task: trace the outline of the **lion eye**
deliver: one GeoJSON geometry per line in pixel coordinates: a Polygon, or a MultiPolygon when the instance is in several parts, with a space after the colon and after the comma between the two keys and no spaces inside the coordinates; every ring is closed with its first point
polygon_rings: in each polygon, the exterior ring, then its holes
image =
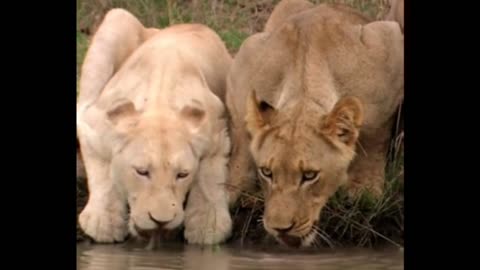
{"type": "Polygon", "coordinates": [[[150,174],[148,170],[147,169],[135,168],[136,173],[141,176],[149,178],[150,176],[150,174]]]}
{"type": "Polygon", "coordinates": [[[181,179],[185,178],[190,174],[187,172],[181,172],[177,174],[177,179],[181,179]]]}
{"type": "Polygon", "coordinates": [[[260,170],[259,169],[261,175],[266,178],[271,178],[272,176],[272,171],[269,169],[265,167],[261,167],[260,170]]]}
{"type": "Polygon", "coordinates": [[[311,181],[316,179],[318,175],[318,172],[314,171],[307,171],[303,173],[302,178],[302,182],[304,182],[311,181]]]}

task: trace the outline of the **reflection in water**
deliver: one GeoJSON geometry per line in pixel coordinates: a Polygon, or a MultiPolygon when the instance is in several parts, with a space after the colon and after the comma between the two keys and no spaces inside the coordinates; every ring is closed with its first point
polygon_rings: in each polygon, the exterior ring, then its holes
{"type": "Polygon", "coordinates": [[[190,245],[163,245],[152,251],[146,250],[141,246],[136,246],[131,244],[116,245],[95,245],[81,244],[77,245],[77,268],[81,270],[102,270],[106,269],[129,270],[170,269],[205,270],[228,270],[293,269],[306,270],[315,269],[327,270],[366,269],[371,270],[380,269],[397,270],[404,269],[403,262],[403,252],[398,251],[388,252],[360,251],[353,252],[342,251],[330,252],[318,251],[314,252],[286,251],[273,250],[268,252],[252,249],[247,249],[238,247],[222,246],[215,248],[210,247],[202,248],[190,245]]]}

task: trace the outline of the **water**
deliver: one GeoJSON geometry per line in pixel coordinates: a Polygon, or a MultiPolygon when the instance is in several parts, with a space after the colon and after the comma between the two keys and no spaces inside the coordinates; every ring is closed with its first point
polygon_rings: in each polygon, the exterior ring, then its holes
{"type": "Polygon", "coordinates": [[[397,270],[404,269],[403,256],[403,251],[380,251],[364,250],[310,251],[286,250],[247,248],[228,246],[210,247],[204,248],[188,245],[166,245],[158,247],[154,250],[147,250],[140,246],[129,244],[111,245],[77,244],[77,269],[84,270],[101,270],[105,269],[112,270],[186,269],[197,270],[240,270],[281,269],[290,270],[295,269],[304,270],[342,270],[351,269],[360,270],[364,269],[373,270],[380,269],[397,270]]]}

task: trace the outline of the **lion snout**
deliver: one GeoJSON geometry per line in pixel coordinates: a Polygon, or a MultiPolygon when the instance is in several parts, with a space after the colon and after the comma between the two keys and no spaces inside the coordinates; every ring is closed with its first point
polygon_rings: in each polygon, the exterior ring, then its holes
{"type": "Polygon", "coordinates": [[[157,225],[157,228],[162,229],[165,225],[174,220],[176,213],[171,219],[167,220],[158,219],[156,218],[149,212],[148,215],[151,220],[157,225]]]}

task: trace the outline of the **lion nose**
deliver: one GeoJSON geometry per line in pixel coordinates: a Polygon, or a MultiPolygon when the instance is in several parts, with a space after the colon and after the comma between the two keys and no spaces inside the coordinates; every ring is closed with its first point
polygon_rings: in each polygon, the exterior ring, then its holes
{"type": "Polygon", "coordinates": [[[280,234],[286,234],[293,228],[295,224],[293,222],[289,227],[281,228],[278,227],[274,228],[272,228],[280,234]]]}
{"type": "Polygon", "coordinates": [[[166,221],[161,221],[156,219],[149,213],[148,212],[149,218],[159,227],[157,228],[162,228],[168,223],[173,220],[173,219],[166,221]]]}

